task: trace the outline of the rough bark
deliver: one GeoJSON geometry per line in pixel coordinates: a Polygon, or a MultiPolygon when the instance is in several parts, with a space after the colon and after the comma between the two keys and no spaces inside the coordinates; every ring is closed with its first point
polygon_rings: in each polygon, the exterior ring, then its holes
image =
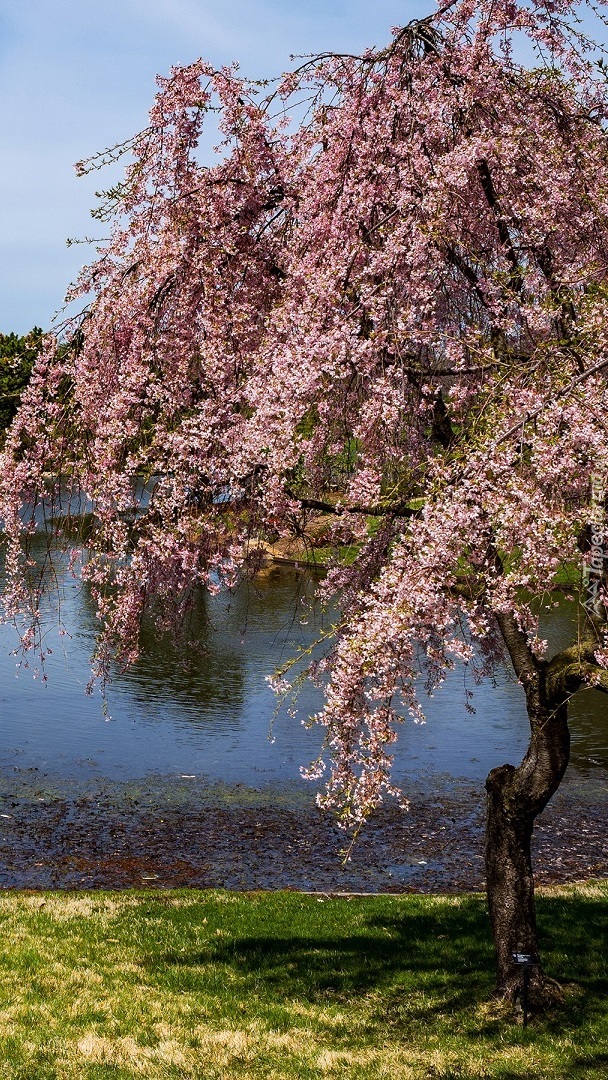
{"type": "MultiPolygon", "coordinates": [[[[557,789],[566,770],[569,758],[570,738],[567,720],[567,694],[561,672],[568,673],[568,684],[572,685],[572,664],[564,658],[563,665],[539,661],[535,658],[512,617],[505,614],[499,620],[504,639],[516,672],[525,690],[531,735],[527,753],[518,768],[508,764],[492,770],[487,779],[486,874],[488,902],[495,947],[498,979],[496,993],[515,1002],[520,996],[523,983],[523,970],[513,963],[513,953],[539,954],[535,914],[534,883],[531,855],[531,841],[534,822],[557,789]]],[[[539,1007],[547,996],[547,986],[540,964],[530,970],[530,1001],[532,1008],[539,1007]]]]}
{"type": "MultiPolygon", "coordinates": [[[[531,844],[534,822],[558,787],[568,765],[570,740],[567,722],[566,704],[554,709],[543,707],[530,713],[531,737],[527,753],[519,767],[504,765],[492,771],[487,778],[486,875],[489,910],[495,946],[498,979],[497,993],[516,1001],[522,988],[522,969],[513,964],[513,953],[539,954],[539,949],[536,926],[531,844]]],[[[532,1000],[541,998],[544,981],[541,965],[532,968],[530,982],[532,1000]]]]}

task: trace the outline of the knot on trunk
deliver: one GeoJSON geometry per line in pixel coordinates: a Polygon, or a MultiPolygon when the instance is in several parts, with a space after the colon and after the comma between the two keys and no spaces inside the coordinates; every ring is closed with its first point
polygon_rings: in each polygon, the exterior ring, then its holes
{"type": "Polygon", "coordinates": [[[486,791],[490,794],[497,791],[503,791],[507,785],[508,781],[512,778],[516,770],[515,766],[509,764],[505,764],[491,770],[486,779],[485,784],[486,791]]]}

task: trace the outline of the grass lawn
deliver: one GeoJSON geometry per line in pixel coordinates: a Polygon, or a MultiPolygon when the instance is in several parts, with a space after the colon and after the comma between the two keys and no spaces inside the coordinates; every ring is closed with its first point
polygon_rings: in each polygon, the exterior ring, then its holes
{"type": "Polygon", "coordinates": [[[108,893],[1,893],[2,961],[0,976],[0,1080],[191,1078],[198,1080],[245,1078],[424,1078],[605,1080],[608,1075],[608,882],[541,891],[538,902],[541,938],[548,973],[566,984],[566,1002],[555,1015],[524,1030],[487,1003],[494,979],[488,923],[483,896],[432,897],[417,895],[330,899],[287,892],[244,894],[187,890],[108,893]]]}

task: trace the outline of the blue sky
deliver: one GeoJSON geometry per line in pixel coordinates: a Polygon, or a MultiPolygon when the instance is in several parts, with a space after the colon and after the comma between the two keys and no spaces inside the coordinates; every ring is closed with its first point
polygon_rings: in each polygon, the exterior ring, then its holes
{"type": "MultiPolygon", "coordinates": [[[[172,64],[191,62],[200,55],[217,65],[238,60],[244,73],[257,77],[277,75],[289,66],[289,53],[311,53],[329,50],[359,51],[367,45],[382,45],[389,39],[391,26],[401,25],[434,9],[432,0],[205,0],[0,0],[0,332],[26,332],[34,323],[47,328],[82,263],[89,261],[93,253],[84,246],[66,247],[67,237],[99,236],[108,231],[90,218],[96,188],[109,186],[113,178],[103,173],[77,180],[72,164],[128,137],[146,125],[157,73],[167,74],[172,64]]],[[[590,28],[600,41],[606,36],[605,26],[590,28]]]]}
{"type": "Polygon", "coordinates": [[[257,77],[278,74],[288,66],[290,53],[310,53],[329,49],[354,50],[388,41],[391,26],[401,25],[433,8],[427,0],[300,0],[71,0],[0,0],[0,332],[26,332],[33,324],[48,326],[80,264],[88,261],[87,247],[65,245],[68,237],[99,236],[105,229],[89,217],[95,190],[108,184],[102,173],[78,180],[73,169],[74,162],[125,138],[145,126],[157,73],[167,74],[172,64],[190,62],[201,55],[217,65],[238,59],[243,72],[257,77]]]}

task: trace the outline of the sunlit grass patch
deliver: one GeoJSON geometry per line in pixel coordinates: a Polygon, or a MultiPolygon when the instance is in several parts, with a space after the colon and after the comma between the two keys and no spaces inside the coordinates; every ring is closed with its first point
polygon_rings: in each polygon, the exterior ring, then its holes
{"type": "Polygon", "coordinates": [[[483,896],[328,897],[287,893],[167,892],[0,894],[0,1056],[2,1080],[85,1080],[177,1077],[228,1080],[253,1077],[294,1078],[473,1080],[603,1080],[608,1073],[608,970],[605,941],[608,883],[539,891],[541,940],[549,974],[566,984],[565,1005],[559,1012],[523,1030],[514,1018],[492,1004],[493,960],[483,896]]]}

